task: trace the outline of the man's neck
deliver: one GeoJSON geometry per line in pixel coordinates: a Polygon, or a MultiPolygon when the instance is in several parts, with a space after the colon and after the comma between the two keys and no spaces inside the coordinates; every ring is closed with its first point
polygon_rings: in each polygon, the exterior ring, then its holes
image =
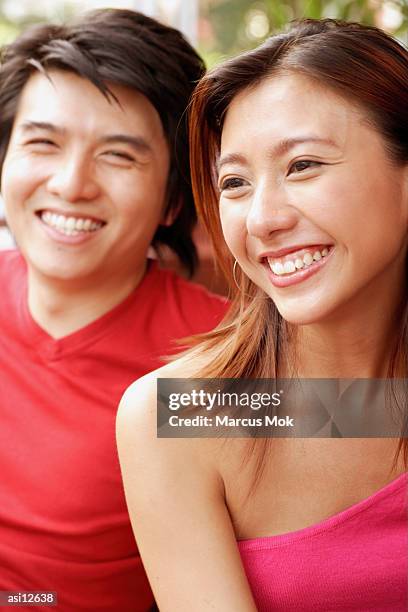
{"type": "Polygon", "coordinates": [[[83,278],[79,281],[66,281],[47,278],[29,270],[28,275],[28,305],[31,315],[38,325],[52,337],[58,339],[73,333],[88,325],[111,310],[125,299],[140,283],[146,271],[146,262],[144,265],[132,275],[120,276],[92,283],[83,278]]]}

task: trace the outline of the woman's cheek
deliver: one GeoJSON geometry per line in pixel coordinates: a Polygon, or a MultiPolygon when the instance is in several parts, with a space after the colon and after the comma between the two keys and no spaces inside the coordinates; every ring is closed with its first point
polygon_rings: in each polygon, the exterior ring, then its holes
{"type": "Polygon", "coordinates": [[[245,246],[246,236],[246,223],[244,215],[237,210],[230,202],[224,202],[221,198],[220,205],[220,215],[221,225],[225,241],[235,258],[245,246]]]}

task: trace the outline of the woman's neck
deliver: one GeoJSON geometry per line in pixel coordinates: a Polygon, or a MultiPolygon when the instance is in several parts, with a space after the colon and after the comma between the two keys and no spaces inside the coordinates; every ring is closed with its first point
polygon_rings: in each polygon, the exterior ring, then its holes
{"type": "Polygon", "coordinates": [[[400,301],[394,301],[394,307],[390,302],[386,307],[379,301],[373,300],[365,304],[364,308],[354,304],[352,308],[342,308],[341,314],[334,315],[325,321],[310,325],[300,326],[296,331],[292,345],[297,356],[296,362],[299,376],[315,378],[384,378],[388,376],[389,366],[400,331],[400,323],[402,316],[400,301]]]}

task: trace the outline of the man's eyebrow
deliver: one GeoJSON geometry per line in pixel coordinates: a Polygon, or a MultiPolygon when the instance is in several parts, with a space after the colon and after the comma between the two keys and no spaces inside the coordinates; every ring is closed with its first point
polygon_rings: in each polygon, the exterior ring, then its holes
{"type": "MultiPolygon", "coordinates": [[[[152,148],[148,142],[142,136],[133,136],[126,134],[119,133],[117,134],[109,134],[101,137],[98,141],[102,144],[107,144],[120,143],[129,145],[138,153],[152,153],[152,148]]],[[[65,128],[61,127],[49,122],[37,121],[26,121],[21,125],[21,129],[25,132],[40,130],[49,131],[62,134],[66,132],[65,128]]]]}
{"type": "Polygon", "coordinates": [[[20,127],[24,132],[28,132],[36,130],[44,130],[53,132],[57,133],[61,133],[65,132],[64,128],[48,122],[36,121],[29,121],[29,120],[22,123],[20,127]]]}
{"type": "Polygon", "coordinates": [[[132,147],[136,152],[141,153],[152,153],[152,147],[143,137],[139,136],[134,136],[118,133],[120,134],[112,134],[104,136],[99,140],[103,144],[112,144],[117,143],[126,144],[132,147]]]}
{"type": "MultiPolygon", "coordinates": [[[[274,158],[289,152],[291,149],[300,144],[307,143],[316,143],[338,148],[338,145],[331,138],[323,138],[311,135],[312,136],[302,136],[284,139],[278,142],[268,153],[268,157],[274,158]]],[[[223,165],[236,163],[242,165],[247,165],[247,160],[242,154],[236,153],[230,153],[232,154],[227,154],[219,159],[216,164],[218,173],[223,165]]]]}

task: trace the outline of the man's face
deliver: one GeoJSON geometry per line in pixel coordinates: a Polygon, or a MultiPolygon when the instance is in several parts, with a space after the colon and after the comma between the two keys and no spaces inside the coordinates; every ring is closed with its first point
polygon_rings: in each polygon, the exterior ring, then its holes
{"type": "Polygon", "coordinates": [[[143,95],[129,88],[107,84],[119,102],[108,101],[94,85],[73,73],[55,70],[48,77],[39,73],[31,76],[22,92],[2,172],[2,190],[9,226],[28,264],[30,273],[52,282],[66,282],[93,287],[114,278],[127,284],[143,272],[147,250],[164,213],[166,187],[169,168],[169,151],[160,119],[155,109],[143,95]]]}

